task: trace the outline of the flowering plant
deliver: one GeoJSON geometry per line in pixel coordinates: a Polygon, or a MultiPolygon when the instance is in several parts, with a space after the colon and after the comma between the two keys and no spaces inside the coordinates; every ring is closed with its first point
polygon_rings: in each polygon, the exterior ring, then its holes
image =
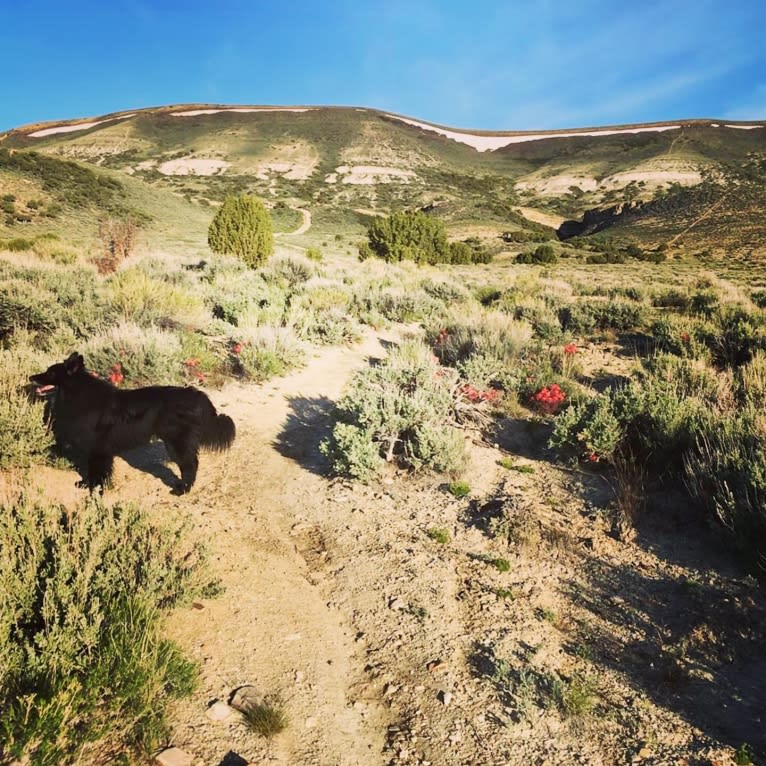
{"type": "Polygon", "coordinates": [[[565,392],[561,390],[558,384],[554,383],[548,386],[544,386],[533,395],[532,399],[543,412],[550,414],[554,414],[559,408],[566,398],[565,392]]]}
{"type": "Polygon", "coordinates": [[[564,349],[564,354],[568,356],[572,356],[578,353],[578,346],[573,342],[564,345],[563,351],[564,349]]]}
{"type": "Polygon", "coordinates": [[[121,364],[118,362],[112,366],[110,375],[108,377],[109,381],[114,385],[118,385],[124,381],[124,375],[122,371],[121,364]]]}
{"type": "Polygon", "coordinates": [[[461,395],[462,395],[471,402],[475,403],[484,402],[482,401],[492,402],[496,401],[500,395],[500,391],[494,388],[490,388],[486,390],[480,390],[467,383],[460,386],[458,390],[461,395]]]}
{"type": "Polygon", "coordinates": [[[187,373],[193,377],[199,382],[203,382],[205,379],[204,373],[198,369],[200,363],[200,359],[195,357],[185,359],[184,364],[187,373]]]}

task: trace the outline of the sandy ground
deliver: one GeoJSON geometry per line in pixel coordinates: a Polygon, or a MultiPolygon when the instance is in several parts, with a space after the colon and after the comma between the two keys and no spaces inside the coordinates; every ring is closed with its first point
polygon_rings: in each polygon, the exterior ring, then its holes
{"type": "Polygon", "coordinates": [[[356,185],[372,185],[380,183],[389,183],[393,181],[402,182],[410,182],[418,177],[415,172],[394,167],[363,165],[356,166],[338,166],[334,173],[328,174],[325,178],[325,182],[331,184],[338,183],[356,185]]]}

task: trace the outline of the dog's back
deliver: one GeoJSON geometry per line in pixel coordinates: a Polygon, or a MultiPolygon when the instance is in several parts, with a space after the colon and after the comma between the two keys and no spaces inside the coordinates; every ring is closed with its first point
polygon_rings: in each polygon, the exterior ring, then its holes
{"type": "Polygon", "coordinates": [[[66,442],[85,454],[88,465],[87,485],[92,487],[105,484],[111,474],[113,458],[118,453],[147,444],[154,436],[163,439],[181,469],[180,493],[189,491],[196,477],[199,447],[223,450],[231,446],[235,436],[235,426],[230,417],[217,413],[214,406],[203,392],[191,387],[155,386],[122,391],[105,381],[93,377],[85,369],[81,355],[73,354],[65,362],[51,366],[47,371],[30,378],[42,388],[56,388],[56,396],[53,407],[54,431],[59,442],[66,442]]]}

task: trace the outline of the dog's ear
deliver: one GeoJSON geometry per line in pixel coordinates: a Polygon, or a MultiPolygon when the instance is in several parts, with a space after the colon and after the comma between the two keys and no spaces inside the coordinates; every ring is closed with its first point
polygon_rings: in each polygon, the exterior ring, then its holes
{"type": "Polygon", "coordinates": [[[84,360],[81,354],[74,352],[65,360],[64,364],[65,370],[68,375],[73,375],[84,369],[84,360]]]}

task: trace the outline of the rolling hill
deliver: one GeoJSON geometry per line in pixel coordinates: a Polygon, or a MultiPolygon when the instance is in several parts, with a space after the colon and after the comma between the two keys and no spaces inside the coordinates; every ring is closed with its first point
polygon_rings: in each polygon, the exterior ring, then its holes
{"type": "Polygon", "coordinates": [[[684,253],[732,257],[762,256],[766,250],[766,123],[703,120],[536,132],[486,132],[449,128],[371,109],[344,107],[230,107],[215,105],[180,105],[111,114],[82,120],[24,126],[0,135],[1,238],[62,231],[75,240],[91,238],[98,219],[106,215],[132,215],[142,221],[152,241],[202,244],[211,210],[227,193],[247,191],[289,206],[310,206],[318,228],[361,235],[370,216],[406,207],[423,207],[444,218],[455,235],[475,231],[496,242],[500,233],[544,222],[555,227],[569,221],[559,234],[586,246],[590,237],[618,239],[648,248],[683,247],[684,253]]]}

